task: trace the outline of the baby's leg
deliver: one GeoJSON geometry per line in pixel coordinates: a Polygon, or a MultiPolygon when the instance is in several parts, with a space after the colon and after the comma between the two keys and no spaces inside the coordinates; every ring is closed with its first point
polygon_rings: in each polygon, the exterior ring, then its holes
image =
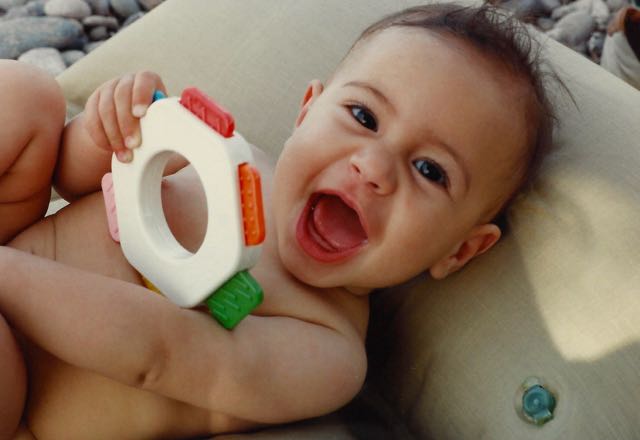
{"type": "Polygon", "coordinates": [[[13,435],[18,428],[25,403],[27,376],[23,358],[20,348],[10,328],[4,319],[0,314],[0,428],[0,438],[5,439],[13,438],[13,435]]]}
{"type": "Polygon", "coordinates": [[[0,245],[5,243],[23,229],[43,216],[46,212],[50,196],[51,180],[55,164],[65,117],[65,102],[58,84],[49,74],[23,63],[11,60],[0,60],[0,245]]]}

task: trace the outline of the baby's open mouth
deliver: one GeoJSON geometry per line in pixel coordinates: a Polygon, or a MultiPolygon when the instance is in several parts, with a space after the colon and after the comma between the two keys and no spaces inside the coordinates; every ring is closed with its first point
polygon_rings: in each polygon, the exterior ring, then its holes
{"type": "Polygon", "coordinates": [[[324,262],[336,261],[352,255],[366,243],[368,237],[359,215],[343,198],[336,194],[326,193],[314,193],[309,199],[299,218],[296,233],[298,241],[305,252],[314,258],[324,262]]]}

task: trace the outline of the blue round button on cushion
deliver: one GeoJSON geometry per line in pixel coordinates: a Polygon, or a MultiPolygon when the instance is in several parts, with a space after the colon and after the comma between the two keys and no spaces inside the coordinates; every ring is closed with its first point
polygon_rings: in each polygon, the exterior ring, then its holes
{"type": "Polygon", "coordinates": [[[540,385],[533,385],[524,392],[522,400],[522,410],[525,416],[531,420],[535,424],[540,425],[545,423],[553,418],[553,414],[556,404],[555,398],[550,392],[540,385]]]}

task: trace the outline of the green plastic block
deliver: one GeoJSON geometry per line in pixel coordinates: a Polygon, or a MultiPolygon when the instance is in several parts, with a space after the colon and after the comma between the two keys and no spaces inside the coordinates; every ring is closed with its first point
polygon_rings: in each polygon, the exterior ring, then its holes
{"type": "Polygon", "coordinates": [[[205,302],[209,309],[211,314],[221,325],[227,329],[232,329],[253,310],[262,303],[263,297],[263,290],[256,280],[246,271],[243,271],[238,273],[229,280],[206,299],[205,302]]]}

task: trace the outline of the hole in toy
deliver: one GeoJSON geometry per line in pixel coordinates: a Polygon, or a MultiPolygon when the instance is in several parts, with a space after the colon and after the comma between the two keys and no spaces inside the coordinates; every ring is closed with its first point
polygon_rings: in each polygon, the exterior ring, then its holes
{"type": "Polygon", "coordinates": [[[207,228],[207,204],[204,189],[200,177],[193,166],[181,155],[175,152],[164,167],[161,191],[162,209],[170,231],[178,243],[191,253],[196,253],[202,244],[207,228]]]}

